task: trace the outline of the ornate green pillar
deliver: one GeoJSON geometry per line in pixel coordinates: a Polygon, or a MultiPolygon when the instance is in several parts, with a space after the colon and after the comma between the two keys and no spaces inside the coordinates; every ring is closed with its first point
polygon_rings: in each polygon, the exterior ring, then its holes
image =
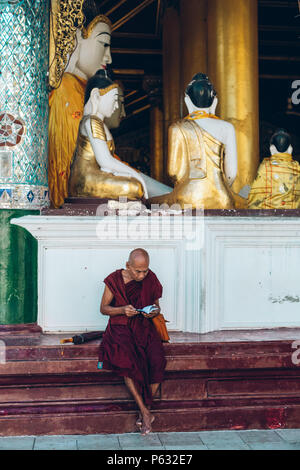
{"type": "Polygon", "coordinates": [[[12,218],[32,214],[38,214],[41,208],[49,205],[47,166],[48,112],[48,96],[47,83],[49,36],[49,0],[0,0],[0,238],[0,324],[35,322],[37,314],[37,242],[24,230],[9,224],[12,218]]]}
{"type": "Polygon", "coordinates": [[[28,232],[21,228],[10,224],[10,219],[32,214],[38,214],[38,211],[8,210],[0,210],[0,324],[32,323],[36,321],[37,317],[37,240],[28,232]]]}

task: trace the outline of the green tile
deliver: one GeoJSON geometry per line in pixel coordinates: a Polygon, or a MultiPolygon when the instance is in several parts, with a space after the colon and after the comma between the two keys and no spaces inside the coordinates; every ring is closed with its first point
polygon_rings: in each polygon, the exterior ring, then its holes
{"type": "Polygon", "coordinates": [[[199,436],[203,443],[211,450],[249,450],[248,446],[240,437],[235,431],[203,431],[199,432],[199,436]]]}
{"type": "Polygon", "coordinates": [[[164,446],[175,446],[179,447],[186,446],[203,446],[203,442],[201,440],[199,436],[199,433],[190,432],[180,432],[176,433],[157,433],[159,437],[160,440],[164,446]]]}
{"type": "Polygon", "coordinates": [[[162,446],[150,446],[144,445],[146,446],[126,445],[128,446],[121,447],[121,451],[130,450],[135,451],[139,450],[144,451],[144,450],[157,451],[162,451],[166,449],[162,446]]]}
{"type": "Polygon", "coordinates": [[[181,446],[171,445],[166,445],[164,446],[165,450],[187,450],[185,451],[192,450],[208,450],[208,449],[205,445],[201,444],[197,445],[190,445],[186,444],[181,446]]]}
{"type": "Polygon", "coordinates": [[[40,436],[36,437],[33,450],[77,450],[76,436],[68,436],[62,435],[64,436],[40,436]]]}
{"type": "Polygon", "coordinates": [[[268,450],[272,451],[281,450],[300,450],[300,443],[292,443],[281,441],[283,442],[278,442],[258,443],[259,442],[254,443],[250,443],[249,445],[252,450],[268,450]]]}
{"type": "Polygon", "coordinates": [[[290,442],[300,442],[300,429],[279,429],[275,432],[284,440],[290,442]]]}
{"type": "Polygon", "coordinates": [[[251,443],[260,442],[258,443],[277,442],[279,443],[283,441],[282,440],[281,438],[275,431],[271,430],[249,430],[245,431],[239,431],[238,433],[242,440],[246,443],[251,443]]]}
{"type": "Polygon", "coordinates": [[[86,435],[77,437],[77,445],[79,450],[120,450],[121,448],[119,442],[118,437],[114,435],[86,435]]]}
{"type": "Polygon", "coordinates": [[[131,434],[123,434],[118,435],[121,448],[125,450],[144,449],[150,450],[155,449],[163,449],[163,446],[157,434],[151,433],[143,437],[140,433],[133,433],[131,434]]]}
{"type": "Polygon", "coordinates": [[[220,450],[225,450],[223,451],[230,450],[250,450],[250,447],[246,444],[242,442],[242,443],[233,442],[231,443],[227,442],[223,442],[219,441],[218,443],[212,444],[207,444],[208,451],[209,450],[213,450],[211,451],[220,450]]]}
{"type": "Polygon", "coordinates": [[[15,437],[1,437],[0,440],[0,450],[31,450],[33,449],[34,441],[35,438],[30,436],[17,436],[15,437]]]}

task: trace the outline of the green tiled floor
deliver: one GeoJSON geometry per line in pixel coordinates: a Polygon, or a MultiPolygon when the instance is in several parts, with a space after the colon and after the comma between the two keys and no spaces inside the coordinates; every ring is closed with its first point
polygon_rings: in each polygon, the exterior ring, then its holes
{"type": "Polygon", "coordinates": [[[143,437],[139,433],[111,435],[102,435],[40,436],[0,437],[0,450],[154,450],[152,451],[161,450],[300,450],[300,429],[282,429],[278,430],[258,430],[236,431],[208,431],[185,433],[153,433],[143,437]]]}

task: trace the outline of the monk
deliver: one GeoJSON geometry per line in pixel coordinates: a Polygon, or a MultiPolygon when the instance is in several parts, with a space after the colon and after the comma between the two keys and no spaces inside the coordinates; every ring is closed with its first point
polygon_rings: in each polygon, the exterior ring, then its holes
{"type": "Polygon", "coordinates": [[[149,268],[149,254],[143,249],[139,248],[132,251],[126,264],[126,269],[117,270],[104,279],[105,288],[101,302],[100,310],[103,315],[108,315],[110,318],[100,346],[99,357],[99,368],[111,370],[124,377],[125,384],[136,402],[140,411],[139,417],[136,423],[143,436],[151,432],[154,417],[150,410],[153,399],[163,379],[166,362],[164,351],[160,337],[151,319],[160,314],[159,300],[162,295],[162,287],[156,276],[149,268]],[[140,313],[136,310],[154,304],[158,307],[149,315],[140,313]]]}

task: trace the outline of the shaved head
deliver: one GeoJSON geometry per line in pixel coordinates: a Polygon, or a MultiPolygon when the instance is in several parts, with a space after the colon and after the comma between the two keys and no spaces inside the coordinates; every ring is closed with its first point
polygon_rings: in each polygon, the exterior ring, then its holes
{"type": "Polygon", "coordinates": [[[145,250],[141,248],[136,248],[138,249],[135,249],[130,253],[128,261],[131,264],[135,264],[136,262],[137,261],[141,262],[145,262],[149,264],[149,255],[146,250],[145,250]]]}
{"type": "Polygon", "coordinates": [[[145,278],[149,271],[149,255],[146,250],[141,248],[137,248],[132,251],[129,256],[128,262],[126,263],[126,267],[129,274],[131,278],[137,281],[141,281],[145,278]]]}

